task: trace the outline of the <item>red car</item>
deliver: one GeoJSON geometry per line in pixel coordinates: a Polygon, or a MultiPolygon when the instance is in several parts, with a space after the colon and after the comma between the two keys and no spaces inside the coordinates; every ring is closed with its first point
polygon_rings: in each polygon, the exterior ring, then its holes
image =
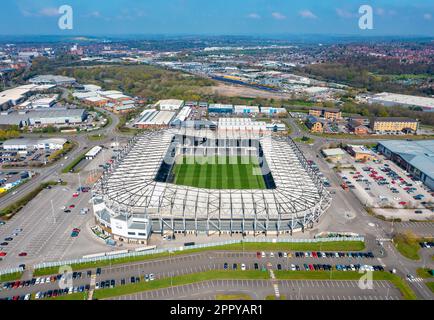
{"type": "Polygon", "coordinates": [[[312,264],[309,264],[309,268],[312,272],[314,269],[314,268],[312,264]]]}
{"type": "Polygon", "coordinates": [[[75,204],[74,206],[73,204],[68,207],[71,209],[75,208],[75,204]]]}
{"type": "Polygon", "coordinates": [[[73,232],[80,232],[81,230],[79,228],[75,228],[74,227],[73,232]]]}
{"type": "Polygon", "coordinates": [[[8,254],[6,252],[0,252],[0,257],[4,257],[8,254]]]}
{"type": "Polygon", "coordinates": [[[79,195],[79,193],[74,193],[73,196],[73,198],[77,198],[79,195]]]}
{"type": "Polygon", "coordinates": [[[257,252],[256,255],[259,260],[261,257],[261,253],[259,252],[257,252]]]}
{"type": "Polygon", "coordinates": [[[403,201],[398,203],[401,205],[404,206],[408,203],[403,201]]]}
{"type": "Polygon", "coordinates": [[[18,256],[22,257],[27,256],[27,253],[26,252],[22,252],[18,254],[20,255],[18,256]]]}
{"type": "Polygon", "coordinates": [[[318,257],[316,252],[312,252],[312,256],[315,258],[317,258],[318,257]]]}

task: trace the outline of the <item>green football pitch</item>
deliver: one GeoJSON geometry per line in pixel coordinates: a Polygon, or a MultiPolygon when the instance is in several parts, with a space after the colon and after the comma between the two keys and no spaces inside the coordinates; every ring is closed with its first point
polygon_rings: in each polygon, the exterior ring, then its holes
{"type": "Polygon", "coordinates": [[[194,157],[184,156],[178,159],[173,168],[174,180],[174,184],[200,188],[215,189],[267,189],[262,174],[257,174],[260,170],[257,159],[252,157],[230,156],[194,157]]]}

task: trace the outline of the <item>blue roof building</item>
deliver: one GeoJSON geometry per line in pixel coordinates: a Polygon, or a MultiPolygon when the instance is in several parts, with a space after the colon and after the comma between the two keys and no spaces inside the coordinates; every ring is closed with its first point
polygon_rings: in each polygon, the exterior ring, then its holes
{"type": "Polygon", "coordinates": [[[383,154],[406,170],[415,177],[420,180],[431,189],[434,189],[434,140],[408,141],[396,140],[380,141],[377,149],[383,154]]]}

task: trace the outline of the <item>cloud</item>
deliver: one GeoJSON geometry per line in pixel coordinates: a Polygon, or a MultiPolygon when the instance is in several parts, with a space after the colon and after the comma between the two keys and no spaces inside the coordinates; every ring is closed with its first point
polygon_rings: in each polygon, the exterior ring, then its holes
{"type": "Polygon", "coordinates": [[[299,12],[299,16],[304,17],[302,18],[313,19],[317,19],[317,17],[312,11],[308,10],[303,10],[299,12]]]}
{"type": "Polygon", "coordinates": [[[346,18],[353,18],[357,16],[356,14],[351,13],[351,12],[344,9],[338,8],[336,8],[336,12],[339,17],[346,18]]]}
{"type": "Polygon", "coordinates": [[[425,13],[423,16],[424,19],[427,20],[432,20],[432,14],[430,13],[425,13]]]}
{"type": "Polygon", "coordinates": [[[247,17],[251,19],[261,19],[261,16],[259,14],[255,13],[249,13],[247,17]]]}
{"type": "Polygon", "coordinates": [[[272,15],[273,18],[277,20],[282,20],[286,19],[286,16],[278,12],[273,12],[272,15]]]}
{"type": "Polygon", "coordinates": [[[23,8],[20,10],[22,15],[26,17],[52,17],[59,16],[59,13],[58,8],[52,7],[45,7],[47,8],[43,8],[37,11],[27,10],[29,9],[23,9],[23,8]]]}
{"type": "Polygon", "coordinates": [[[58,16],[59,14],[59,9],[57,8],[52,7],[48,7],[40,10],[39,13],[42,16],[58,16]]]}
{"type": "Polygon", "coordinates": [[[380,16],[382,16],[387,12],[382,8],[376,8],[375,11],[376,14],[380,16]]]}

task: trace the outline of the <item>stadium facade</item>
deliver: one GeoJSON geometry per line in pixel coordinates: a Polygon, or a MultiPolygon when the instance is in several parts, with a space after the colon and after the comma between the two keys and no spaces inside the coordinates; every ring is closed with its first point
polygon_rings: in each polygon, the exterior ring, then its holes
{"type": "Polygon", "coordinates": [[[117,240],[139,243],[146,243],[151,233],[166,234],[178,234],[213,235],[229,234],[258,235],[280,235],[312,227],[330,206],[331,198],[318,176],[295,144],[289,137],[259,134],[254,132],[197,130],[188,128],[152,131],[133,138],[118,156],[115,162],[105,172],[93,189],[93,202],[95,218],[102,230],[117,240]],[[178,158],[187,155],[206,155],[254,156],[259,159],[260,167],[258,174],[263,175],[266,189],[209,189],[173,184],[173,168],[178,158]]]}

